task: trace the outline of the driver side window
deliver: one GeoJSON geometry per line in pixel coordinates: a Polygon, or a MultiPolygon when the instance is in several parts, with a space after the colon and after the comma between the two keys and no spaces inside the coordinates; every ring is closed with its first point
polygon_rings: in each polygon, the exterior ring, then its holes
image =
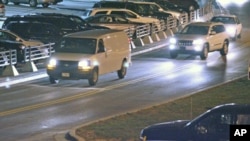
{"type": "Polygon", "coordinates": [[[232,115],[228,114],[213,114],[200,121],[198,124],[196,128],[197,132],[200,133],[204,134],[207,133],[213,133],[229,131],[229,127],[231,123],[232,124],[234,120],[232,115]]]}

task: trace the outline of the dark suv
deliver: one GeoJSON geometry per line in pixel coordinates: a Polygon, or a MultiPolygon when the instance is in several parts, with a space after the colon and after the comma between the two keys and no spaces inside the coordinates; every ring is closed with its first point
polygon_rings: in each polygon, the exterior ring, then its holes
{"type": "Polygon", "coordinates": [[[45,42],[43,43],[54,42],[58,42],[61,37],[66,34],[75,32],[80,31],[96,29],[102,28],[107,29],[107,27],[97,26],[92,26],[85,21],[81,18],[77,16],[73,15],[60,14],[54,13],[36,13],[38,14],[30,15],[23,15],[25,16],[16,15],[9,17],[5,20],[2,27],[3,29],[7,29],[14,32],[20,36],[32,39],[40,39],[38,40],[45,42]]]}
{"type": "Polygon", "coordinates": [[[171,3],[175,4],[181,7],[186,11],[189,12],[199,9],[200,6],[199,5],[197,1],[198,0],[165,0],[171,3]]]}
{"type": "Polygon", "coordinates": [[[152,17],[159,19],[166,19],[169,17],[175,17],[175,15],[169,11],[165,11],[157,4],[153,2],[134,2],[130,1],[126,2],[120,1],[101,1],[94,4],[93,8],[123,8],[128,9],[135,12],[141,16],[152,17]]]}

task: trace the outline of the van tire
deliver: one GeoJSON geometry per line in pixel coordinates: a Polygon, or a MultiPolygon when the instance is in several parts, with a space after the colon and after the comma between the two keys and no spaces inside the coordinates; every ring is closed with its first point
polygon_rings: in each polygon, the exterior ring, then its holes
{"type": "Polygon", "coordinates": [[[55,84],[59,83],[59,80],[54,78],[51,76],[49,76],[49,80],[51,84],[55,84]]]}
{"type": "Polygon", "coordinates": [[[120,70],[117,71],[118,77],[121,79],[123,79],[125,76],[127,72],[127,66],[126,68],[127,61],[124,60],[120,69],[120,70]]]}
{"type": "Polygon", "coordinates": [[[98,69],[96,68],[94,68],[91,73],[89,79],[88,77],[88,82],[90,86],[92,86],[96,85],[96,84],[98,81],[99,74],[98,73],[98,69]]]}
{"type": "Polygon", "coordinates": [[[37,0],[30,0],[29,3],[30,7],[37,7],[37,0]]]}

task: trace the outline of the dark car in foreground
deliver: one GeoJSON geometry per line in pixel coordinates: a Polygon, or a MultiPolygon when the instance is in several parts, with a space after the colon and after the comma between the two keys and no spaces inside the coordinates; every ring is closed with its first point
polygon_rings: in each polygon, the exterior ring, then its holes
{"type": "Polygon", "coordinates": [[[230,125],[245,125],[250,124],[250,104],[237,104],[231,103],[229,104],[225,104],[217,106],[211,109],[200,115],[192,120],[179,120],[161,123],[155,124],[142,129],[140,136],[141,141],[229,141],[230,131],[230,125]]]}
{"type": "Polygon", "coordinates": [[[22,3],[23,4],[29,4],[31,8],[32,7],[37,7],[40,3],[43,7],[47,8],[50,4],[56,4],[63,1],[64,0],[2,0],[5,5],[6,3],[6,5],[10,3],[8,2],[11,2],[15,4],[13,5],[18,5],[22,3]]]}

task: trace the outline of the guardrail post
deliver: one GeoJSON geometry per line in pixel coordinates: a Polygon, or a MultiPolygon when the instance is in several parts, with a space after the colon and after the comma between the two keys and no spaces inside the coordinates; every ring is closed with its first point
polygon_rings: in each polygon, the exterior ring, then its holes
{"type": "Polygon", "coordinates": [[[3,72],[2,76],[15,76],[19,75],[18,71],[17,70],[13,64],[12,63],[12,50],[9,50],[9,55],[8,62],[9,60],[9,65],[7,66],[6,67],[3,72]]]}
{"type": "Polygon", "coordinates": [[[38,71],[38,70],[31,58],[32,52],[31,51],[31,47],[30,46],[26,48],[25,47],[24,60],[25,58],[25,63],[22,69],[22,71],[27,72],[34,72],[38,71]],[[26,62],[27,50],[27,49],[29,49],[28,56],[29,56],[29,60],[30,61],[26,62]]]}

